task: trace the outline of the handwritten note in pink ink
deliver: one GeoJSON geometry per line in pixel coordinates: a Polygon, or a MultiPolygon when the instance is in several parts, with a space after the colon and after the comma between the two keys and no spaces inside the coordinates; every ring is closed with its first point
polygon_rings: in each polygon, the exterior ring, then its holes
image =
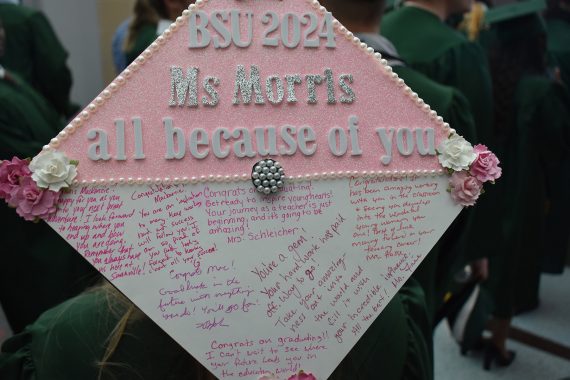
{"type": "Polygon", "coordinates": [[[421,262],[460,211],[447,192],[448,179],[437,159],[436,147],[451,134],[449,126],[412,93],[371,49],[367,48],[317,3],[303,0],[273,1],[204,0],[187,11],[48,146],[79,162],[77,182],[61,199],[58,211],[47,222],[110,281],[219,379],[252,379],[269,371],[285,379],[302,369],[326,380],[421,262]],[[261,159],[278,160],[284,173],[276,167],[255,169],[261,159]]]}
{"type": "Polygon", "coordinates": [[[245,184],[220,184],[78,187],[63,198],[60,211],[48,222],[139,307],[221,379],[251,378],[263,372],[293,373],[303,368],[320,369],[319,378],[326,378],[370,325],[416,268],[453,219],[440,217],[442,208],[458,214],[446,190],[446,177],[410,177],[401,178],[379,177],[296,182],[274,197],[259,197],[254,188],[245,184]]]}

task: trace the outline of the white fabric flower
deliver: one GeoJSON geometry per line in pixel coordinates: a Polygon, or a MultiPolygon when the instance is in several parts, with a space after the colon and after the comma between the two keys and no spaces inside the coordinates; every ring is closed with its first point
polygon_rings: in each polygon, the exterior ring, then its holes
{"type": "Polygon", "coordinates": [[[457,171],[468,170],[470,165],[473,163],[477,156],[472,145],[460,135],[454,133],[449,138],[445,140],[439,145],[438,150],[439,156],[438,156],[440,164],[444,167],[457,171]]]}
{"type": "Polygon", "coordinates": [[[32,173],[32,178],[36,183],[38,187],[47,189],[58,192],[63,188],[69,187],[77,175],[76,165],[69,160],[64,154],[58,151],[45,151],[36,156],[30,163],[29,168],[32,173]]]}

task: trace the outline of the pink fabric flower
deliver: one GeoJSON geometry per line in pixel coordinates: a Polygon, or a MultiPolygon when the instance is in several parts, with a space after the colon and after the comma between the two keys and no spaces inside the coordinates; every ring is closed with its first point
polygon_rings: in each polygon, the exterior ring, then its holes
{"type": "Polygon", "coordinates": [[[315,376],[313,374],[309,373],[308,374],[302,371],[299,372],[299,373],[288,378],[288,380],[317,380],[315,376]]]}
{"type": "Polygon", "coordinates": [[[20,186],[20,180],[26,177],[31,177],[31,172],[28,167],[29,163],[27,160],[22,160],[14,156],[11,161],[5,160],[1,161],[0,166],[0,198],[5,199],[8,203],[13,194],[20,186]]]}
{"type": "Polygon", "coordinates": [[[60,197],[60,193],[49,190],[39,188],[31,177],[21,177],[20,186],[13,192],[9,201],[9,205],[16,208],[17,213],[26,220],[30,221],[45,218],[56,211],[56,206],[60,197]]]}
{"type": "Polygon", "coordinates": [[[452,199],[457,203],[463,206],[473,206],[477,200],[481,192],[483,185],[477,178],[470,176],[468,172],[464,171],[459,172],[454,172],[449,180],[451,195],[452,199]]]}
{"type": "Polygon", "coordinates": [[[480,181],[483,182],[494,181],[501,177],[502,170],[499,166],[500,161],[494,153],[493,153],[484,145],[479,144],[474,147],[474,151],[477,155],[477,157],[471,166],[470,173],[480,181]]]}

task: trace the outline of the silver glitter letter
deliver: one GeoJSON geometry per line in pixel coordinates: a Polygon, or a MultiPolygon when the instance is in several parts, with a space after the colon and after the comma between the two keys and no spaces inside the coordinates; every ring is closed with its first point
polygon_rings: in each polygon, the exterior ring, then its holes
{"type": "Polygon", "coordinates": [[[202,103],[207,106],[214,107],[219,103],[219,96],[217,92],[213,86],[219,86],[220,80],[216,77],[211,76],[207,76],[204,80],[203,86],[205,90],[208,94],[210,96],[211,100],[206,96],[202,96],[202,103]]]}
{"type": "Polygon", "coordinates": [[[238,65],[236,75],[234,95],[233,100],[233,104],[241,104],[238,96],[241,91],[243,103],[248,104],[251,102],[252,90],[255,91],[255,104],[265,104],[262,94],[261,89],[259,69],[256,65],[251,65],[251,74],[249,79],[247,79],[245,67],[242,65],[238,65]]]}
{"type": "Polygon", "coordinates": [[[322,77],[319,75],[314,75],[310,74],[306,76],[308,95],[308,103],[311,104],[316,104],[317,102],[316,89],[316,84],[321,84],[322,82],[322,77]]]}
{"type": "Polygon", "coordinates": [[[342,103],[349,104],[353,103],[355,99],[355,94],[351,87],[346,82],[347,79],[349,83],[353,83],[353,75],[351,74],[342,74],[339,81],[340,85],[341,88],[346,95],[346,96],[342,95],[340,98],[340,102],[342,103]]]}
{"type": "Polygon", "coordinates": [[[171,96],[169,106],[177,106],[183,107],[188,95],[188,106],[198,106],[197,85],[198,68],[192,67],[187,69],[187,76],[184,77],[182,68],[175,66],[170,67],[171,77],[171,96]]]}
{"type": "Polygon", "coordinates": [[[284,88],[283,83],[279,76],[273,75],[268,77],[266,81],[266,91],[268,100],[273,104],[279,104],[283,101],[284,95],[284,88]],[[276,98],[273,89],[273,80],[276,84],[277,97],[276,98]]]}
{"type": "Polygon", "coordinates": [[[327,86],[327,94],[328,104],[334,104],[336,103],[335,94],[335,90],[333,73],[331,69],[327,68],[326,70],[325,68],[325,78],[327,86]]]}
{"type": "Polygon", "coordinates": [[[302,82],[301,76],[299,74],[295,74],[293,75],[286,75],[287,87],[287,102],[292,103],[296,103],[297,101],[295,89],[295,84],[301,84],[302,82]]]}

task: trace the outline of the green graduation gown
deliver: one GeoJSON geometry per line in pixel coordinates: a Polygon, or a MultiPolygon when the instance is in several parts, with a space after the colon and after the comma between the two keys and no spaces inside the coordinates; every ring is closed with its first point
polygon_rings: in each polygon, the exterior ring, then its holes
{"type": "MultiPolygon", "coordinates": [[[[436,82],[455,88],[467,99],[476,126],[476,136],[466,134],[454,120],[447,120],[452,127],[474,144],[482,142],[501,157],[501,148],[495,139],[493,128],[493,113],[492,84],[485,53],[478,44],[468,41],[466,37],[449,27],[435,15],[426,10],[411,6],[405,6],[386,15],[382,25],[381,33],[393,42],[403,60],[412,68],[417,70],[436,82]]],[[[501,193],[497,187],[487,186],[485,194],[478,201],[476,207],[463,211],[463,224],[455,223],[445,236],[449,238],[453,233],[461,243],[453,243],[453,249],[448,246],[441,250],[442,257],[437,268],[437,308],[441,304],[451,275],[466,264],[478,258],[498,254],[492,251],[493,244],[500,236],[500,228],[488,228],[490,221],[500,221],[500,216],[495,207],[501,193]]],[[[438,246],[443,247],[446,243],[442,242],[438,246]]]]}
{"type": "Polygon", "coordinates": [[[386,15],[382,23],[381,33],[393,43],[404,61],[412,68],[417,70],[436,82],[450,86],[459,90],[467,99],[470,105],[477,130],[477,139],[489,145],[494,137],[492,127],[492,85],[485,54],[478,44],[470,42],[461,34],[452,29],[437,18],[437,16],[425,10],[410,6],[405,6],[386,15]]]}
{"type": "Polygon", "coordinates": [[[130,47],[126,49],[125,53],[127,61],[127,65],[133,62],[148,46],[154,42],[157,37],[157,24],[146,24],[139,30],[135,39],[130,47]]]}
{"type": "MultiPolygon", "coordinates": [[[[543,76],[527,75],[519,81],[514,100],[514,113],[513,134],[509,140],[505,162],[505,170],[510,172],[505,179],[505,183],[511,196],[509,205],[505,209],[510,211],[505,217],[509,226],[507,237],[511,247],[504,255],[491,262],[491,274],[489,286],[495,299],[495,317],[510,318],[516,310],[520,311],[535,308],[538,304],[538,293],[543,249],[542,240],[545,233],[545,223],[548,203],[561,192],[566,192],[567,200],[567,188],[561,188],[560,179],[567,179],[568,168],[561,166],[570,155],[570,110],[567,90],[543,76]]],[[[567,228],[564,237],[569,237],[567,228]]]]}
{"type": "MultiPolygon", "coordinates": [[[[96,379],[100,370],[97,364],[103,358],[109,337],[126,309],[126,305],[115,302],[102,290],[98,289],[84,293],[46,312],[32,325],[23,332],[4,342],[0,356],[0,376],[3,380],[50,379],[96,379]],[[112,304],[115,313],[109,311],[112,304]]],[[[421,288],[412,280],[402,288],[331,377],[336,380],[366,380],[380,378],[388,380],[409,379],[430,380],[428,357],[421,336],[428,327],[426,318],[420,318],[425,307],[421,288]],[[409,314],[418,315],[413,321],[409,314]]],[[[197,379],[198,365],[190,355],[148,318],[140,317],[130,320],[114,353],[109,360],[112,364],[103,373],[102,379],[197,379]]]]}
{"type": "MultiPolygon", "coordinates": [[[[451,87],[437,83],[419,71],[407,66],[408,61],[400,59],[399,51],[392,51],[393,47],[390,41],[383,41],[379,35],[380,41],[366,34],[362,34],[357,36],[386,57],[395,56],[395,64],[392,70],[399,75],[411,89],[417,93],[434,110],[459,133],[471,141],[475,140],[477,135],[469,103],[465,97],[457,90],[451,87]]],[[[430,252],[427,257],[413,275],[420,283],[424,289],[429,318],[431,323],[444,295],[446,288],[445,284],[449,281],[451,274],[449,268],[455,260],[465,235],[463,231],[469,220],[465,210],[450,227],[448,231],[430,252]]],[[[431,334],[425,338],[431,344],[431,334]]]]}
{"type": "MultiPolygon", "coordinates": [[[[94,270],[54,231],[44,222],[37,223],[27,222],[20,217],[2,201],[0,205],[0,222],[5,239],[0,254],[2,261],[0,268],[0,301],[13,331],[18,333],[28,324],[32,322],[44,311],[81,291],[95,275],[94,270]]],[[[10,159],[14,156],[22,158],[35,156],[47,142],[57,134],[61,127],[58,116],[42,97],[12,73],[13,81],[0,80],[0,142],[0,160],[10,159]]]]}
{"type": "Polygon", "coordinates": [[[72,83],[71,73],[66,63],[68,55],[45,16],[40,12],[24,6],[9,4],[0,4],[0,18],[3,22],[6,33],[6,49],[5,56],[0,59],[0,65],[17,73],[28,83],[44,96],[60,115],[71,116],[75,110],[70,103],[70,91],[72,83]]]}
{"type": "MultiPolygon", "coordinates": [[[[394,72],[447,122],[462,135],[469,139],[476,139],[475,125],[470,110],[469,103],[459,91],[451,87],[439,84],[435,82],[423,74],[405,65],[391,43],[380,35],[375,38],[367,34],[359,34],[358,37],[389,60],[394,72]]],[[[423,338],[430,356],[430,374],[432,374],[433,354],[433,343],[432,328],[436,311],[444,294],[445,284],[449,281],[450,272],[446,271],[457,252],[464,238],[463,227],[468,221],[464,212],[452,224],[446,233],[432,249],[413,275],[412,279],[417,280],[424,292],[427,311],[427,328],[424,332],[423,338]]],[[[416,315],[413,309],[409,318],[422,320],[424,314],[416,315]]]]}
{"type": "MultiPolygon", "coordinates": [[[[431,319],[435,314],[447,289],[446,285],[452,274],[448,269],[452,266],[456,256],[460,250],[463,241],[466,237],[463,231],[469,222],[467,213],[462,212],[439,241],[430,252],[428,256],[413,275],[422,285],[426,294],[426,301],[431,319]]],[[[424,75],[408,67],[402,66],[395,66],[394,70],[406,83],[414,91],[455,129],[462,135],[468,139],[474,139],[476,135],[474,122],[470,112],[469,104],[463,95],[453,88],[439,84],[431,80],[424,75]]]]}

